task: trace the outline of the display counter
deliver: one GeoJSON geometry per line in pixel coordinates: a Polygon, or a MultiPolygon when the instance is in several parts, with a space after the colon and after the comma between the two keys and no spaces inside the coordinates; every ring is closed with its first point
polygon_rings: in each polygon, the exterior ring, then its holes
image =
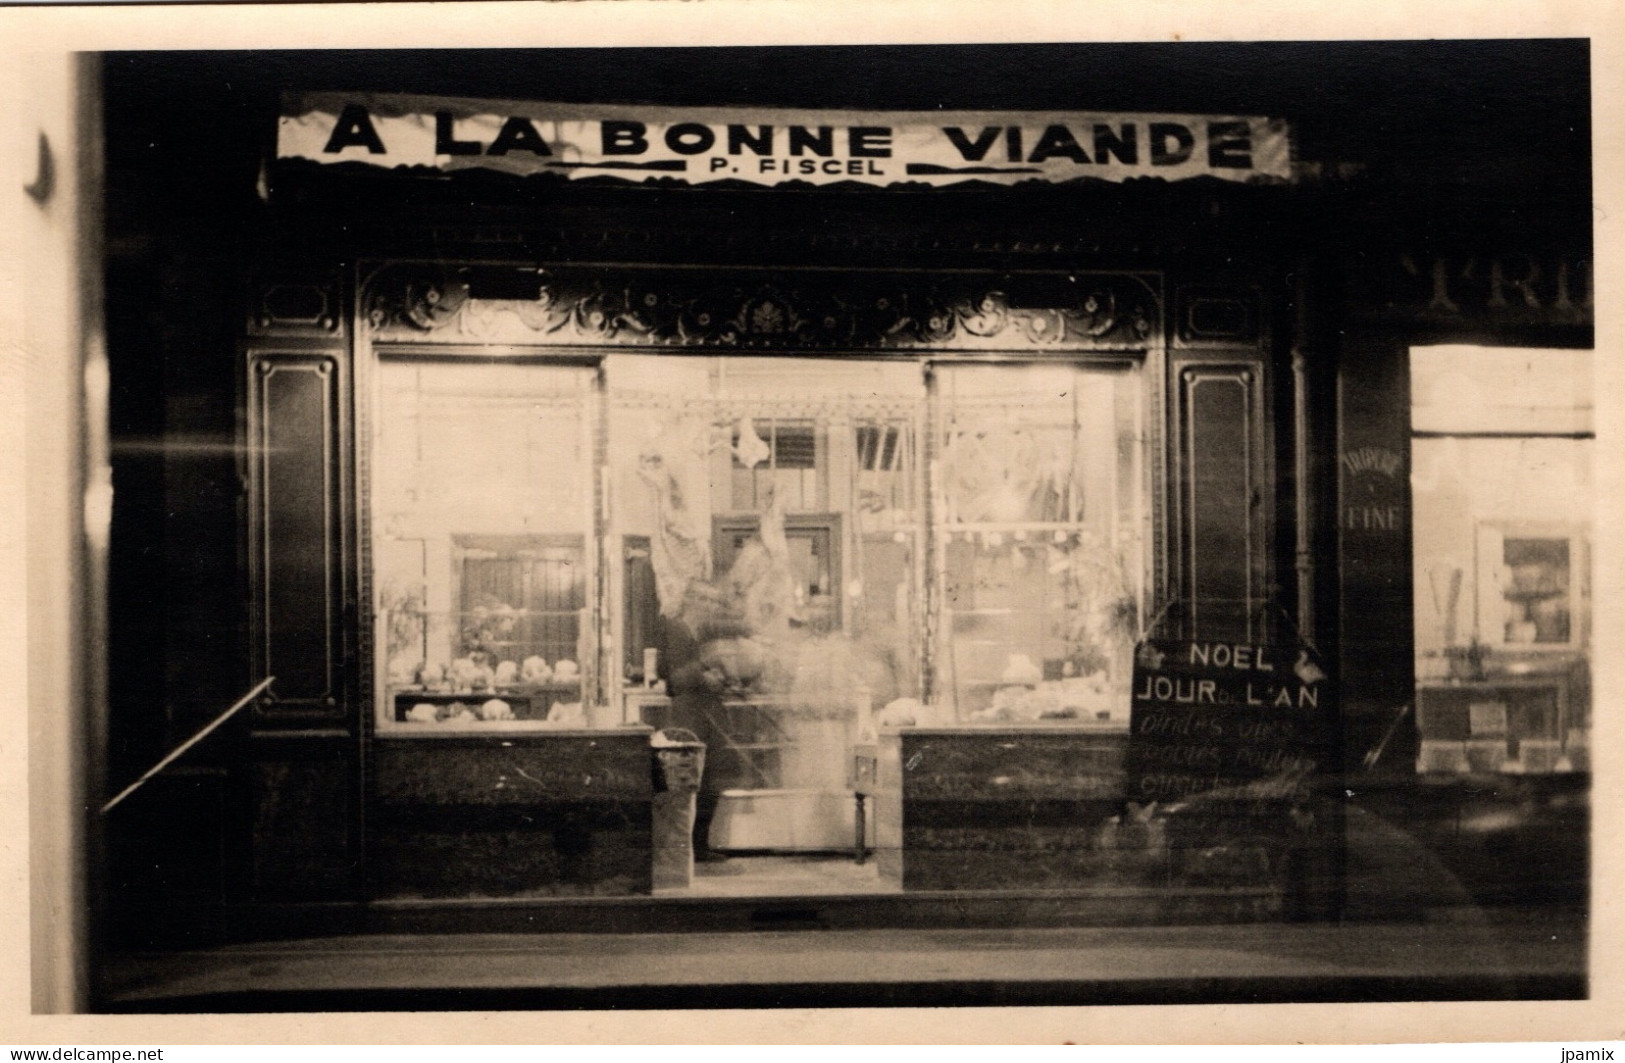
{"type": "Polygon", "coordinates": [[[649,728],[627,726],[608,729],[555,729],[486,735],[442,734],[432,741],[384,736],[373,743],[369,852],[376,897],[610,895],[649,893],[652,883],[651,803],[653,796],[649,728]]]}
{"type": "Polygon", "coordinates": [[[555,713],[555,708],[580,703],[582,695],[579,681],[493,688],[486,691],[427,691],[416,687],[390,691],[392,713],[383,726],[392,730],[398,725],[403,733],[509,724],[534,725],[546,723],[555,713]]]}
{"type": "Polygon", "coordinates": [[[1586,728],[1574,726],[1570,675],[1563,672],[1492,676],[1474,680],[1458,679],[1439,680],[1418,684],[1417,711],[1421,740],[1417,769],[1423,773],[1470,774],[1547,774],[1589,769],[1586,728]]]}

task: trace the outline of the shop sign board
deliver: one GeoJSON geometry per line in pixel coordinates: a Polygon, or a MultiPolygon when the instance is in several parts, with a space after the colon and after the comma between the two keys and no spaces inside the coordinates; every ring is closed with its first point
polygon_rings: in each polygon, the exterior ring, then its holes
{"type": "Polygon", "coordinates": [[[284,96],[278,135],[278,158],[446,172],[478,167],[522,175],[553,173],[572,179],[610,176],[633,181],[740,182],[761,186],[834,184],[944,186],[974,181],[1004,185],[1095,178],[1118,182],[1142,176],[1176,180],[1205,176],[1240,182],[1288,181],[1292,157],[1286,122],[1267,117],[1113,112],[859,112],[742,108],[686,108],[509,102],[384,94],[298,93],[284,96]]]}
{"type": "Polygon", "coordinates": [[[1346,267],[1353,284],[1351,306],[1356,316],[1401,326],[1461,331],[1502,327],[1592,327],[1595,316],[1594,266],[1589,253],[1535,253],[1512,251],[1474,254],[1411,250],[1350,260],[1346,267]]]}
{"type": "Polygon", "coordinates": [[[1203,794],[1216,798],[1291,800],[1300,797],[1315,772],[1324,766],[1326,723],[1334,713],[1333,686],[1317,655],[1308,646],[1181,640],[1148,640],[1136,648],[1131,699],[1131,731],[1127,761],[1129,801],[1175,805],[1203,794]]]}

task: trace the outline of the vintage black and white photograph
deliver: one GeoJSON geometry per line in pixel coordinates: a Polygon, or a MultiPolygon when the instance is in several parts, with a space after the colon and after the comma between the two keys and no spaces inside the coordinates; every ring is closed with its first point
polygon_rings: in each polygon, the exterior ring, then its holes
{"type": "Polygon", "coordinates": [[[28,283],[64,284],[63,365],[28,367],[28,412],[59,411],[53,464],[30,466],[30,499],[67,484],[59,541],[29,557],[29,641],[32,714],[58,683],[33,809],[34,1010],[108,1015],[1579,1001],[1591,996],[1593,734],[1599,544],[1591,42],[1580,36],[1458,39],[344,49],[95,50],[66,57],[55,74],[65,125],[26,120],[19,214],[69,257],[28,283]]]}

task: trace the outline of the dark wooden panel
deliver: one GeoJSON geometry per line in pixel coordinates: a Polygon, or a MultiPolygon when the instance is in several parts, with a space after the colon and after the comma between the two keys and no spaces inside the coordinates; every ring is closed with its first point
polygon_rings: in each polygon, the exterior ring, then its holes
{"type": "Polygon", "coordinates": [[[253,288],[247,328],[252,335],[309,336],[341,335],[344,330],[344,317],[341,305],[341,286],[336,276],[313,278],[305,276],[261,278],[253,288]]]}
{"type": "Polygon", "coordinates": [[[243,779],[250,824],[245,862],[247,892],[253,900],[342,900],[358,896],[361,863],[358,749],[352,739],[340,737],[325,739],[250,739],[243,779]]]}
{"type": "Polygon", "coordinates": [[[1256,288],[1214,285],[1181,285],[1176,291],[1174,340],[1180,346],[1257,348],[1263,332],[1261,293],[1256,288]]]}
{"type": "Polygon", "coordinates": [[[215,768],[173,767],[144,784],[106,817],[106,933],[118,948],[147,949],[208,942],[218,936],[225,897],[226,772],[215,768]]]}
{"type": "Polygon", "coordinates": [[[251,650],[254,674],[276,676],[271,698],[255,707],[258,720],[335,723],[346,719],[349,699],[345,687],[345,620],[349,581],[346,574],[345,465],[347,421],[344,416],[345,376],[341,359],[329,351],[253,352],[248,369],[248,464],[250,563],[253,597],[251,650]]]}
{"type": "Polygon", "coordinates": [[[1181,560],[1180,596],[1186,601],[1184,616],[1193,637],[1246,640],[1253,636],[1258,610],[1269,594],[1265,576],[1269,553],[1267,535],[1273,488],[1262,417],[1263,403],[1262,368],[1256,363],[1185,363],[1178,372],[1176,442],[1180,478],[1177,504],[1179,523],[1176,539],[1181,560]]]}
{"type": "Polygon", "coordinates": [[[1478,904],[1559,905],[1585,903],[1590,884],[1591,776],[1587,773],[1573,772],[1541,775],[1369,776],[1350,804],[1349,910],[1357,916],[1374,915],[1384,918],[1445,900],[1458,902],[1463,891],[1478,904]],[[1398,878],[1382,874],[1393,863],[1406,864],[1406,873],[1398,878]]]}
{"type": "MultiPolygon", "coordinates": [[[[1367,336],[1346,340],[1338,373],[1337,471],[1340,667],[1344,700],[1345,746],[1354,758],[1378,745],[1401,707],[1414,703],[1414,632],[1409,415],[1409,351],[1401,341],[1367,336]]],[[[1408,720],[1390,737],[1378,765],[1407,773],[1414,767],[1418,737],[1408,720]]]]}

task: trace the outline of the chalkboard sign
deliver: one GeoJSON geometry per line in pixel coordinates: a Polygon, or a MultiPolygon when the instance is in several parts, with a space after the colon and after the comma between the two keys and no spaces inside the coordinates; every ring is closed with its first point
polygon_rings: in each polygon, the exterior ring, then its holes
{"type": "Polygon", "coordinates": [[[1334,712],[1332,684],[1317,655],[1307,647],[1200,641],[1149,640],[1137,646],[1131,697],[1131,734],[1127,758],[1128,800],[1140,804],[1173,805],[1200,796],[1291,800],[1325,762],[1327,725],[1334,712]]]}

